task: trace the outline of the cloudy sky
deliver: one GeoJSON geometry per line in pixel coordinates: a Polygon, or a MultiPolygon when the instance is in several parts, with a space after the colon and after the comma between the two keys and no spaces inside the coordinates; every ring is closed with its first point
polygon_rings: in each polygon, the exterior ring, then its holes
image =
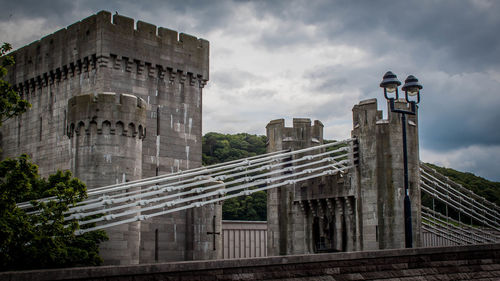
{"type": "Polygon", "coordinates": [[[284,118],[291,124],[292,117],[307,117],[321,120],[325,126],[325,137],[329,139],[344,139],[349,137],[352,126],[351,109],[360,100],[376,97],[383,104],[382,92],[378,85],[384,73],[392,69],[402,82],[408,74],[414,74],[424,86],[420,108],[421,160],[469,172],[500,182],[500,35],[500,1],[490,0],[340,1],[196,1],[192,0],[172,1],[101,1],[58,0],[48,1],[0,0],[0,41],[12,43],[15,49],[101,10],[106,10],[207,39],[211,43],[210,80],[204,93],[204,133],[214,131],[227,133],[246,132],[265,135],[265,126],[271,119],[284,118]]]}

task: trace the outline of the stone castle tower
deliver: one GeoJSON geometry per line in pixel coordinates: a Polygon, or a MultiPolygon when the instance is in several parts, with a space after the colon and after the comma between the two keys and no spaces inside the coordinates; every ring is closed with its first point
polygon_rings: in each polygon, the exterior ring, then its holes
{"type": "MultiPolygon", "coordinates": [[[[382,119],[382,111],[377,110],[377,103],[376,99],[362,101],[353,108],[353,125],[352,136],[359,142],[351,147],[357,156],[356,165],[343,174],[322,177],[298,184],[279,187],[268,191],[268,229],[267,246],[269,255],[307,254],[312,253],[405,248],[403,203],[404,193],[401,119],[398,114],[389,112],[388,120],[382,119]]],[[[323,144],[323,125],[318,120],[312,125],[310,119],[293,119],[293,127],[285,127],[284,119],[271,121],[267,126],[268,152],[284,150],[296,150],[323,144]]],[[[409,186],[412,210],[413,239],[416,247],[420,246],[420,211],[418,129],[417,116],[408,116],[408,125],[407,136],[408,142],[409,186]]],[[[396,101],[396,107],[403,108],[408,104],[403,101],[396,101]]]]}
{"type": "MultiPolygon", "coordinates": [[[[19,93],[32,104],[32,108],[24,114],[6,122],[0,130],[2,158],[15,157],[22,153],[28,153],[39,167],[40,174],[45,177],[59,169],[69,169],[86,183],[89,189],[105,185],[170,173],[201,166],[202,91],[209,78],[209,41],[139,21],[102,11],[56,32],[13,52],[16,63],[9,71],[9,80],[19,93]]],[[[197,227],[189,210],[131,225],[126,235],[110,234],[110,241],[103,246],[102,252],[108,264],[169,261],[212,258],[217,256],[209,245],[195,253],[193,229],[197,227]]],[[[211,214],[204,214],[212,218],[218,208],[214,207],[211,214]]],[[[211,219],[198,221],[202,223],[212,224],[211,219]]]]}

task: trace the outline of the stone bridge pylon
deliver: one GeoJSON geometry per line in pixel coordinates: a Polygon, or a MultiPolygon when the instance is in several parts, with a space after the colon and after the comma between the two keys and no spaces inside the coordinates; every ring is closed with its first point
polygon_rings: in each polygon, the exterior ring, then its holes
{"type": "MultiPolygon", "coordinates": [[[[401,120],[397,115],[390,112],[387,120],[382,119],[382,112],[378,110],[376,99],[362,101],[353,107],[353,125],[352,136],[355,140],[351,145],[354,152],[352,160],[354,164],[350,169],[338,174],[320,177],[297,184],[284,186],[268,191],[268,255],[278,255],[401,248],[405,247],[403,204],[404,192],[401,120]]],[[[285,127],[284,119],[271,121],[267,126],[268,152],[284,150],[297,150],[323,144],[323,124],[315,120],[313,125],[309,119],[293,119],[293,127],[285,127]]],[[[420,210],[419,163],[417,118],[413,116],[408,119],[409,128],[407,134],[408,142],[410,195],[412,204],[413,240],[420,244],[420,210]]],[[[398,101],[396,106],[403,107],[408,106],[404,101],[398,101]]]]}

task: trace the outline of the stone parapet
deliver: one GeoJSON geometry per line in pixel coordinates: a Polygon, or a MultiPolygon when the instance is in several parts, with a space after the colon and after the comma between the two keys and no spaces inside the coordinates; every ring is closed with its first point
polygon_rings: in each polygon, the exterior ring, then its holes
{"type": "Polygon", "coordinates": [[[0,280],[23,281],[40,280],[157,280],[331,280],[463,280],[500,280],[500,244],[482,245],[389,250],[343,253],[287,256],[260,258],[150,264],[130,266],[112,266],[26,271],[0,273],[0,280]]]}

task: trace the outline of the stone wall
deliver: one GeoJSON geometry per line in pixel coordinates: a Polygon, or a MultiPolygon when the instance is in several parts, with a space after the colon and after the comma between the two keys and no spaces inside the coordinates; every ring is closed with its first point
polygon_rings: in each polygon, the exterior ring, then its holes
{"type": "Polygon", "coordinates": [[[287,280],[291,281],[324,280],[500,280],[500,244],[481,245],[453,247],[407,249],[325,254],[227,260],[150,264],[130,266],[96,267],[12,272],[0,273],[0,280],[22,281],[39,280],[114,280],[118,281],[133,280],[137,281],[144,280],[287,280]]]}
{"type": "MultiPolygon", "coordinates": [[[[67,102],[74,96],[107,92],[132,95],[145,101],[146,106],[145,136],[142,140],[141,156],[134,163],[142,178],[175,172],[201,166],[202,108],[202,90],[209,78],[209,42],[192,36],[131,19],[120,15],[102,11],[56,32],[13,52],[16,63],[9,71],[9,81],[32,106],[25,114],[5,122],[0,131],[2,158],[16,157],[22,153],[28,153],[39,167],[40,174],[45,177],[59,169],[70,169],[76,172],[75,159],[68,136],[69,121],[67,102]]],[[[185,239],[186,228],[194,222],[188,221],[186,210],[150,220],[141,224],[140,262],[186,260],[187,256],[186,248],[191,247],[194,242],[185,239]]],[[[98,179],[82,178],[91,189],[102,184],[98,179]]],[[[121,177],[114,177],[113,182],[128,180],[121,177]]]]}

